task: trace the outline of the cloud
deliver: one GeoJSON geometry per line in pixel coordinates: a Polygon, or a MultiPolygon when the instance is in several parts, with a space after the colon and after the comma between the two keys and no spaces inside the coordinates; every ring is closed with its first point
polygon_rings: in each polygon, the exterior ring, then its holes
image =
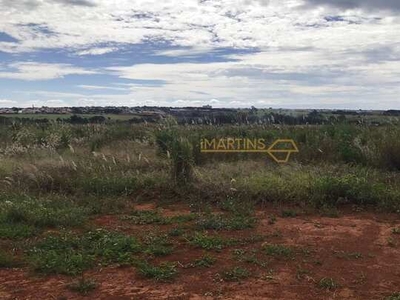
{"type": "Polygon", "coordinates": [[[51,0],[54,2],[60,3],[66,5],[86,6],[93,7],[97,5],[92,1],[86,0],[51,0]]]}
{"type": "Polygon", "coordinates": [[[370,9],[395,10],[400,10],[400,1],[396,0],[334,0],[336,1],[328,0],[305,0],[309,6],[322,5],[327,6],[336,7],[340,9],[355,9],[359,8],[370,9]]]}
{"type": "Polygon", "coordinates": [[[396,103],[396,93],[400,92],[398,81],[400,74],[400,62],[387,61],[373,62],[362,52],[350,54],[344,51],[332,53],[324,50],[310,49],[306,50],[279,50],[229,56],[230,60],[225,62],[201,63],[141,64],[125,67],[111,67],[107,69],[123,79],[138,80],[158,80],[164,82],[163,86],[149,88],[145,86],[136,85],[132,90],[131,97],[138,99],[152,99],[160,103],[179,100],[186,104],[191,101],[195,103],[209,104],[212,99],[219,99],[213,105],[221,107],[225,106],[246,107],[255,104],[261,107],[277,106],[292,107],[303,104],[312,107],[320,107],[320,103],[343,105],[351,103],[348,99],[353,99],[355,109],[361,105],[369,105],[378,99],[385,99],[390,102],[396,103]]]}
{"type": "Polygon", "coordinates": [[[128,88],[116,87],[103,86],[89,85],[78,85],[77,87],[84,89],[91,90],[110,90],[121,91],[125,91],[129,90],[128,88]]]}
{"type": "Polygon", "coordinates": [[[72,66],[68,64],[51,64],[31,62],[19,62],[15,63],[9,64],[5,70],[0,67],[0,78],[14,79],[31,81],[42,80],[49,80],[58,78],[62,78],[68,75],[85,75],[96,74],[95,71],[86,70],[82,68],[72,66]]]}
{"type": "MultiPolygon", "coordinates": [[[[0,50],[9,54],[0,53],[6,64],[0,65],[0,77],[27,80],[46,80],[65,77],[69,75],[86,75],[81,82],[61,81],[63,95],[37,94],[38,98],[50,99],[68,99],[69,103],[79,103],[79,99],[86,99],[89,103],[110,104],[115,102],[128,104],[151,103],[164,104],[179,103],[208,104],[214,98],[219,106],[255,104],[273,106],[294,106],[308,103],[313,106],[333,104],[342,105],[353,102],[354,107],[371,103],[391,103],[398,106],[400,55],[398,1],[345,0],[234,0],[207,1],[189,0],[185,1],[127,0],[112,1],[106,0],[0,0],[0,32],[15,38],[0,41],[0,50]],[[124,93],[116,92],[110,95],[114,89],[106,88],[110,82],[96,82],[105,78],[109,79],[125,88],[124,93]],[[37,58],[41,63],[20,63],[37,58]],[[106,75],[111,77],[90,77],[93,73],[106,75]],[[81,66],[96,66],[92,70],[81,66]],[[113,53],[105,59],[101,55],[113,53]]],[[[55,92],[56,88],[45,83],[42,88],[55,92]]],[[[20,84],[22,89],[35,84],[20,84]]],[[[10,98],[11,93],[0,97],[10,98]]]]}
{"type": "Polygon", "coordinates": [[[76,53],[76,54],[80,56],[93,55],[101,55],[113,52],[118,50],[118,48],[112,47],[100,47],[96,48],[92,48],[80,51],[76,53]]]}
{"type": "Polygon", "coordinates": [[[9,107],[9,106],[17,104],[17,101],[6,99],[0,99],[0,106],[4,106],[2,107],[6,106],[9,107]]]}

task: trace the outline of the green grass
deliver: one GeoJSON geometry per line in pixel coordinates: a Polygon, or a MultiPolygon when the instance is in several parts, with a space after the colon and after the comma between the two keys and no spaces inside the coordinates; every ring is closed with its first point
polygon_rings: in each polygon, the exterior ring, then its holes
{"type": "Polygon", "coordinates": [[[297,211],[293,210],[284,210],[281,212],[281,216],[284,218],[293,218],[297,216],[298,215],[297,211]]]}
{"type": "Polygon", "coordinates": [[[161,215],[161,210],[134,210],[131,214],[122,218],[123,220],[127,220],[137,225],[155,224],[157,225],[176,224],[180,224],[192,221],[192,220],[196,219],[196,215],[192,214],[172,216],[173,217],[165,217],[161,215]]]}
{"type": "MultiPolygon", "coordinates": [[[[77,205],[68,199],[61,197],[37,198],[15,195],[7,197],[5,202],[0,203],[0,222],[8,224],[16,224],[20,228],[15,230],[22,234],[29,232],[33,233],[33,229],[28,226],[32,226],[40,228],[51,227],[73,227],[82,225],[88,215],[88,210],[77,205]]],[[[8,231],[10,235],[12,232],[8,231]]]]}
{"type": "Polygon", "coordinates": [[[322,289],[329,290],[334,290],[338,288],[339,286],[339,284],[332,278],[322,278],[317,284],[318,287],[322,289]]]}
{"type": "Polygon", "coordinates": [[[276,244],[264,244],[262,247],[264,253],[269,256],[284,258],[291,258],[293,257],[295,253],[293,249],[290,247],[284,245],[276,244]]]}
{"type": "Polygon", "coordinates": [[[156,256],[165,256],[171,254],[173,251],[173,245],[171,241],[169,240],[168,235],[159,235],[152,233],[148,233],[144,238],[144,253],[156,256]]]}
{"type": "Polygon", "coordinates": [[[150,278],[155,280],[158,281],[170,281],[175,277],[177,276],[178,272],[174,263],[162,263],[158,266],[154,265],[151,264],[146,261],[136,262],[136,268],[141,275],[146,278],[150,278]]]}
{"type": "Polygon", "coordinates": [[[52,235],[37,243],[33,248],[28,251],[28,261],[34,270],[42,273],[53,274],[79,275],[84,271],[94,266],[96,262],[106,265],[110,263],[129,264],[133,261],[133,255],[139,253],[142,249],[140,243],[135,238],[118,233],[115,233],[103,230],[97,230],[95,231],[90,231],[81,236],[77,236],[72,233],[66,233],[58,235],[52,235]]]}
{"type": "Polygon", "coordinates": [[[257,257],[257,250],[255,250],[255,249],[249,252],[245,250],[241,249],[235,249],[232,251],[234,259],[240,262],[243,262],[256,265],[264,268],[267,267],[267,262],[263,261],[262,261],[258,258],[257,257]]]}
{"type": "Polygon", "coordinates": [[[207,253],[200,258],[195,260],[194,265],[194,266],[199,267],[203,267],[208,268],[215,264],[216,260],[217,259],[207,253]]]}
{"type": "Polygon", "coordinates": [[[221,236],[215,235],[210,235],[206,233],[195,232],[188,240],[191,245],[207,250],[221,250],[226,247],[237,244],[239,240],[232,239],[228,239],[221,236]]]}
{"type": "Polygon", "coordinates": [[[0,250],[0,268],[11,268],[17,266],[18,264],[13,256],[7,252],[1,249],[0,250]]]}
{"type": "Polygon", "coordinates": [[[337,251],[336,253],[335,251],[335,256],[339,258],[352,259],[359,259],[363,258],[363,255],[361,253],[357,252],[351,252],[337,251]]]}
{"type": "Polygon", "coordinates": [[[168,224],[168,220],[162,216],[158,210],[135,210],[130,215],[123,218],[124,220],[128,220],[134,224],[140,225],[149,224],[157,224],[161,225],[168,224]]]}
{"type": "Polygon", "coordinates": [[[239,267],[234,267],[234,268],[223,271],[220,274],[222,279],[226,281],[240,281],[249,277],[251,273],[250,272],[250,271],[245,268],[239,267]]]}
{"type": "Polygon", "coordinates": [[[392,234],[399,235],[400,233],[400,227],[396,227],[398,228],[393,228],[392,230],[392,234]]]}
{"type": "Polygon", "coordinates": [[[385,298],[385,300],[400,300],[400,292],[395,292],[397,293],[394,293],[391,295],[385,298]]]}
{"type": "Polygon", "coordinates": [[[28,238],[34,236],[38,233],[38,231],[35,227],[30,225],[17,223],[18,224],[12,223],[0,223],[0,239],[8,239],[12,240],[23,239],[28,238]]]}
{"type": "Polygon", "coordinates": [[[248,228],[253,228],[256,223],[256,218],[252,216],[244,215],[228,215],[207,213],[200,216],[196,222],[198,229],[203,230],[240,230],[248,228]]]}
{"type": "Polygon", "coordinates": [[[86,278],[82,276],[79,280],[73,282],[67,285],[68,289],[69,289],[72,291],[76,292],[85,296],[89,294],[94,290],[95,290],[98,285],[95,280],[90,279],[86,279],[86,278]]]}

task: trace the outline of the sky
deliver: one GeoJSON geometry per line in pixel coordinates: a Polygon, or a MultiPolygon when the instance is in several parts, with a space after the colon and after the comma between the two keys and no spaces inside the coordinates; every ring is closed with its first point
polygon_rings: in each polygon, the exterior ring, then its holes
{"type": "Polygon", "coordinates": [[[143,0],[0,0],[0,107],[59,106],[201,106],[226,107],[351,109],[400,109],[400,1],[394,0],[143,0]]]}

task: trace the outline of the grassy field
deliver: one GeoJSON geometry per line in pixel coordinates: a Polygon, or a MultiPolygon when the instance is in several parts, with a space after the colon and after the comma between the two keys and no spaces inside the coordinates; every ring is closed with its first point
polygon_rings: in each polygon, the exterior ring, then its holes
{"type": "Polygon", "coordinates": [[[293,299],[329,299],[335,295],[340,299],[399,299],[400,227],[400,127],[394,124],[380,127],[343,124],[320,126],[264,126],[260,125],[226,126],[179,126],[170,118],[158,124],[96,124],[78,125],[50,123],[45,125],[15,124],[0,127],[0,298],[63,299],[126,297],[185,299],[250,298],[293,299]],[[301,152],[292,155],[290,163],[279,165],[264,154],[200,154],[200,139],[217,137],[263,138],[270,143],[279,138],[294,139],[301,152]]]}

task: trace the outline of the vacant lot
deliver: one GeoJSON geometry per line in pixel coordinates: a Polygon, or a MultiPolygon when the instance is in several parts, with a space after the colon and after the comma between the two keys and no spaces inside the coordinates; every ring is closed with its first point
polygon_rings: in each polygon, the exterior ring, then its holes
{"type": "Polygon", "coordinates": [[[339,124],[328,126],[179,126],[168,118],[164,123],[151,125],[107,124],[98,125],[40,124],[16,124],[0,127],[0,299],[227,299],[400,299],[400,221],[400,155],[399,130],[397,126],[374,127],[339,124]],[[271,142],[278,138],[293,138],[297,143],[301,152],[293,155],[290,164],[278,165],[263,154],[203,154],[199,152],[200,138],[229,137],[264,138],[271,142]]]}

